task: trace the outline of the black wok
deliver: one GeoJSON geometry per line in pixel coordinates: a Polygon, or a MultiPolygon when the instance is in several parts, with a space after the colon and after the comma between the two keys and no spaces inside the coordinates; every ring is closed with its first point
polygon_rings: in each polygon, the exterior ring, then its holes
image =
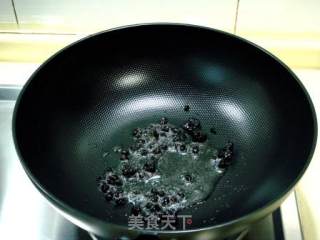
{"type": "Polygon", "coordinates": [[[246,228],[253,222],[265,216],[277,208],[302,176],[310,161],[315,147],[317,131],[315,112],[308,94],[297,78],[288,68],[272,55],[245,40],[224,32],[201,27],[175,24],[152,24],[127,27],[104,32],[86,38],[64,49],[45,62],[32,76],[24,88],[17,102],[13,122],[13,132],[16,148],[26,172],[39,191],[65,216],[79,226],[99,236],[114,238],[122,236],[136,237],[146,232],[127,229],[128,218],[125,214],[129,208],[116,208],[105,202],[96,185],[96,178],[104,171],[105,163],[101,155],[117,143],[125,143],[130,140],[131,129],[154,122],[165,116],[178,125],[191,114],[200,119],[206,131],[214,124],[217,134],[208,138],[220,147],[229,139],[234,143],[235,151],[234,161],[219,182],[209,199],[197,208],[184,209],[181,214],[192,214],[193,223],[185,230],[149,232],[160,237],[173,237],[206,239],[231,235],[246,228]],[[183,110],[183,106],[188,104],[191,109],[187,116],[183,110]]]}

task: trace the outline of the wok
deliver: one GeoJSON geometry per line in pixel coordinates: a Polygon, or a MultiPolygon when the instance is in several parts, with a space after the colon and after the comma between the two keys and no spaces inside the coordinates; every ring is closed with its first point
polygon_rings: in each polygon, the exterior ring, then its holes
{"type": "Polygon", "coordinates": [[[212,239],[229,236],[241,231],[278,208],[304,173],[311,159],[315,147],[317,132],[315,111],[306,90],[290,69],[269,53],[257,46],[243,39],[221,31],[197,26],[174,24],[146,24],[120,28],[95,34],[66,47],[48,60],[33,74],[20,95],[16,104],[13,122],[13,134],[17,151],[26,172],[37,189],[68,219],[97,236],[114,239],[123,236],[133,238],[147,234],[157,238],[212,239]],[[214,125],[218,134],[209,136],[209,140],[220,147],[228,140],[232,141],[235,149],[233,163],[221,178],[210,197],[201,205],[183,210],[181,214],[192,214],[192,224],[185,230],[180,229],[159,231],[128,230],[128,207],[118,208],[106,203],[96,185],[96,179],[103,171],[106,164],[101,154],[119,143],[126,144],[130,139],[131,129],[158,121],[164,116],[177,125],[191,115],[200,119],[206,131],[214,125]],[[183,111],[183,105],[190,105],[190,112],[183,111]]]}

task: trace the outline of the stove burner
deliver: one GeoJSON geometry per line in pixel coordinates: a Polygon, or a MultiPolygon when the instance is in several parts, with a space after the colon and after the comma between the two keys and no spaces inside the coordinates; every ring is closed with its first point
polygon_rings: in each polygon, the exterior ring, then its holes
{"type": "MultiPolygon", "coordinates": [[[[238,234],[237,234],[234,236],[222,239],[220,240],[244,240],[244,237],[248,234],[248,230],[246,230],[242,232],[238,234]]],[[[144,235],[137,238],[131,240],[158,240],[161,239],[155,236],[149,235],[148,235],[144,235]]],[[[91,234],[90,235],[92,239],[93,240],[108,240],[106,239],[100,238],[95,236],[91,234]]],[[[130,240],[130,239],[126,237],[123,237],[118,239],[116,240],[130,240]]],[[[216,240],[218,239],[213,239],[216,240]]],[[[208,240],[210,240],[209,238],[208,240]]]]}

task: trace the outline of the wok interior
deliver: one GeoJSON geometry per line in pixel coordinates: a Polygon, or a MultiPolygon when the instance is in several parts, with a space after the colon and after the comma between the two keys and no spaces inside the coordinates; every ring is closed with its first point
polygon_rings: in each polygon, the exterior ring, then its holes
{"type": "Polygon", "coordinates": [[[284,67],[258,49],[242,41],[218,32],[189,27],[159,25],[131,28],[101,34],[76,44],[57,55],[37,72],[23,93],[16,115],[16,126],[17,146],[29,171],[45,190],[73,208],[106,221],[124,225],[128,223],[127,208],[116,208],[106,203],[96,185],[96,177],[102,174],[106,164],[102,154],[118,144],[129,144],[131,129],[157,122],[165,115],[172,123],[179,124],[191,116],[199,118],[206,133],[214,125],[218,135],[209,135],[209,140],[214,146],[221,147],[228,140],[234,141],[235,150],[234,163],[218,183],[214,192],[205,203],[195,208],[183,210],[181,214],[193,214],[192,229],[225,222],[251,212],[276,198],[292,184],[307,163],[313,142],[315,125],[310,104],[303,90],[284,67]],[[187,103],[191,109],[188,114],[182,110],[187,103]]]}

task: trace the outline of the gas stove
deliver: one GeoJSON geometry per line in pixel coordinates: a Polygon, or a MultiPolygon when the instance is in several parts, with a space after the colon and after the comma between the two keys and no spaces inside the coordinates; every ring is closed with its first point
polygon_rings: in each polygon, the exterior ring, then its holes
{"type": "MultiPolygon", "coordinates": [[[[21,239],[44,240],[90,240],[98,238],[74,225],[59,214],[56,210],[52,208],[34,187],[26,175],[18,159],[14,146],[11,129],[11,122],[15,101],[22,87],[4,86],[0,86],[0,190],[0,239],[21,239]]],[[[296,201],[295,192],[293,192],[280,208],[273,213],[254,225],[247,231],[246,231],[226,240],[302,240],[303,236],[300,223],[299,214],[296,201]]]]}

